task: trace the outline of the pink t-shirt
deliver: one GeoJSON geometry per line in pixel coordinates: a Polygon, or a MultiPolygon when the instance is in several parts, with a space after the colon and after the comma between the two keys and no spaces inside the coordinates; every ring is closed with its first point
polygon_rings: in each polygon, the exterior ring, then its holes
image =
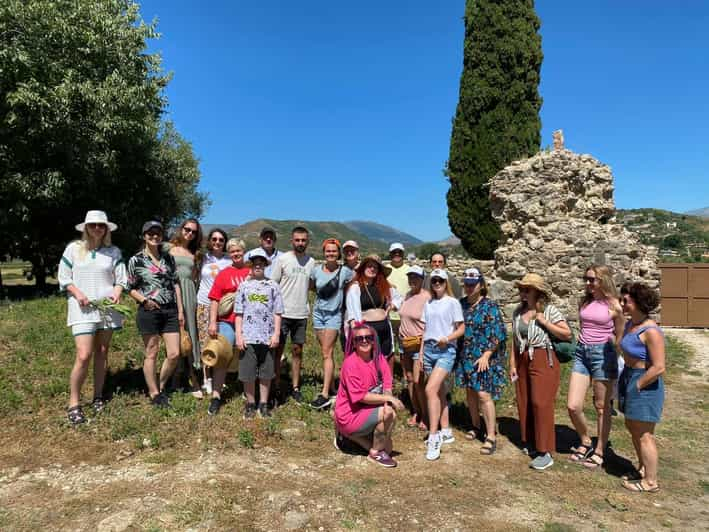
{"type": "Polygon", "coordinates": [[[598,344],[603,344],[614,338],[614,322],[611,313],[610,306],[606,300],[594,300],[580,309],[579,314],[581,325],[581,329],[579,337],[580,342],[587,345],[598,344]]]}
{"type": "MultiPolygon", "coordinates": [[[[340,383],[337,395],[335,410],[335,418],[338,430],[345,435],[350,435],[362,426],[374,409],[378,408],[383,405],[371,405],[361,402],[368,392],[378,384],[377,370],[374,360],[366,362],[355,353],[346,356],[341,369],[340,383]]],[[[392,390],[392,376],[387,361],[380,356],[378,366],[381,373],[384,390],[392,390]]]]}
{"type": "Polygon", "coordinates": [[[432,298],[428,291],[422,289],[418,294],[414,295],[408,293],[399,311],[401,322],[399,332],[400,337],[414,337],[423,335],[425,324],[421,319],[425,304],[432,298]]]}

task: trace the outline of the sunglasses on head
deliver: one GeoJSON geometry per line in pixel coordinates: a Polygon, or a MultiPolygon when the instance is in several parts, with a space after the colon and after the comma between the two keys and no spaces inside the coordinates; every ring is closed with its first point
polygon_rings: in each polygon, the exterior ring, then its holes
{"type": "Polygon", "coordinates": [[[369,343],[373,343],[374,339],[374,335],[355,335],[354,337],[354,341],[356,344],[369,343]]]}

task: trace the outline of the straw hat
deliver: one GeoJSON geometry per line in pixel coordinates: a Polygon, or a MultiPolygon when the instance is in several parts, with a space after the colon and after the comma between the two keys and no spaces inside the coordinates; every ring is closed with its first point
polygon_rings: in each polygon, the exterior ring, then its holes
{"type": "Polygon", "coordinates": [[[392,272],[391,268],[385,265],[377,254],[371,254],[362,259],[359,265],[356,270],[358,275],[363,276],[365,267],[369,262],[374,262],[379,265],[380,270],[386,278],[392,272]]]}
{"type": "Polygon", "coordinates": [[[518,288],[521,286],[530,287],[534,288],[538,291],[545,294],[547,297],[551,297],[552,293],[551,289],[541,276],[535,273],[527,273],[521,280],[515,281],[514,285],[518,288]]]}
{"type": "Polygon", "coordinates": [[[98,210],[91,210],[86,213],[84,222],[76,225],[75,227],[77,231],[83,232],[85,225],[91,223],[95,223],[102,224],[106,225],[109,231],[112,232],[117,229],[117,225],[109,221],[107,215],[104,211],[98,210]]]}
{"type": "Polygon", "coordinates": [[[224,368],[228,367],[233,357],[233,347],[230,343],[227,338],[222,335],[217,335],[217,338],[210,338],[202,351],[201,358],[202,361],[206,366],[216,368],[224,368]]]}

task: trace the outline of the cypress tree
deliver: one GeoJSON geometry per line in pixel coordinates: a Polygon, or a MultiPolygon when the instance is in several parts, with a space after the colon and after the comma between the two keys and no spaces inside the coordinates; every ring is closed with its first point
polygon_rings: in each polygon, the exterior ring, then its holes
{"type": "Polygon", "coordinates": [[[537,32],[541,24],[535,12],[533,0],[467,0],[465,12],[465,33],[463,62],[458,105],[453,123],[449,158],[445,172],[451,184],[447,196],[449,225],[468,253],[478,258],[492,258],[501,235],[500,229],[491,216],[488,181],[513,160],[533,155],[539,150],[541,125],[539,114],[542,100],[538,92],[542,59],[541,37],[537,32]]]}

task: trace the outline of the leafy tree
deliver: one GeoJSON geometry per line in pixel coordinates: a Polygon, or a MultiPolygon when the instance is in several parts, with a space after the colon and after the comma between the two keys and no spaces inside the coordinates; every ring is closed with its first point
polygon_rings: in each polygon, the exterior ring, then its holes
{"type": "Polygon", "coordinates": [[[665,237],[662,242],[662,247],[673,249],[679,249],[682,245],[682,240],[680,236],[676,234],[670,234],[665,237]]]}
{"type": "Polygon", "coordinates": [[[441,247],[436,243],[432,243],[431,242],[422,244],[416,248],[416,256],[423,260],[428,260],[433,254],[442,252],[441,247]]]}
{"type": "Polygon", "coordinates": [[[143,220],[157,216],[167,222],[184,215],[200,215],[208,199],[196,190],[200,174],[191,146],[162,117],[166,102],[164,90],[170,78],[160,70],[160,56],[146,53],[146,40],[158,37],[154,23],[146,24],[139,16],[138,5],[130,0],[5,0],[0,7],[0,225],[0,256],[7,254],[31,261],[39,288],[44,285],[45,276],[54,270],[66,242],[77,236],[74,227],[89,209],[104,209],[120,227],[114,238],[117,244],[134,248],[143,220]]]}
{"type": "Polygon", "coordinates": [[[452,231],[462,242],[463,247],[476,258],[491,258],[502,233],[491,215],[487,181],[514,159],[530,156],[538,151],[540,144],[540,124],[539,113],[542,101],[538,91],[542,59],[541,38],[537,32],[540,26],[533,0],[467,0],[465,14],[465,39],[459,100],[453,124],[449,159],[445,172],[450,182],[450,187],[447,195],[449,223],[452,231]]]}

